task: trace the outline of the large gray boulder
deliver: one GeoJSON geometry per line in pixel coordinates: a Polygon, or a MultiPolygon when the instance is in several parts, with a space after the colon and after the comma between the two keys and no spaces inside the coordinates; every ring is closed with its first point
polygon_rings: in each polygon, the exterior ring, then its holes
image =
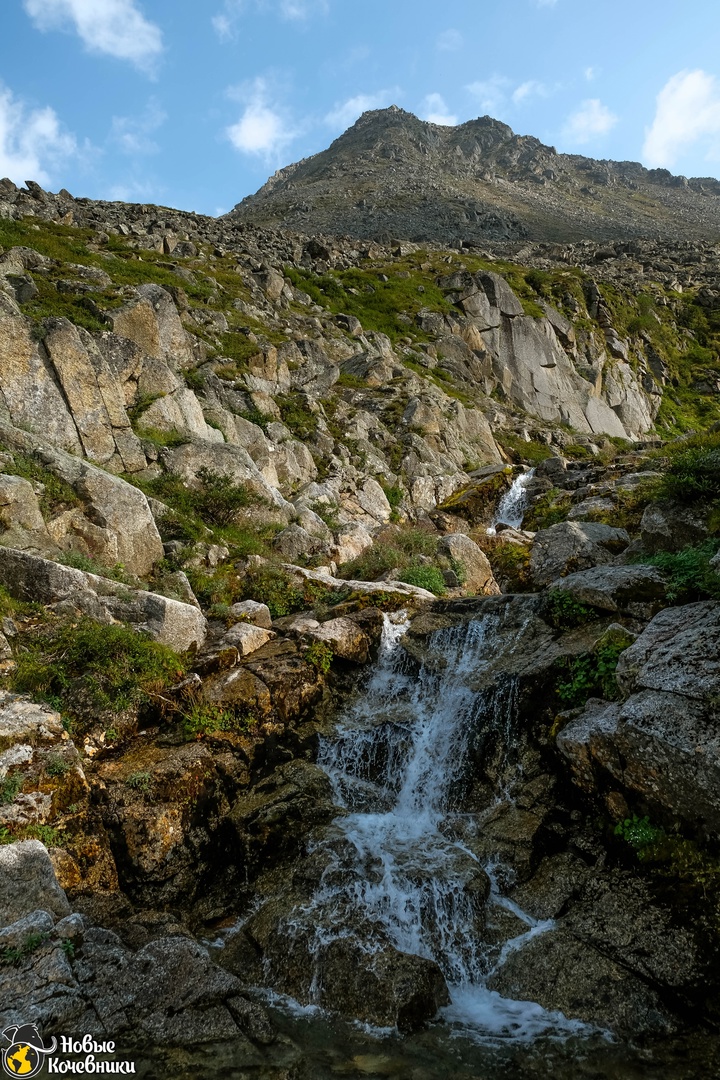
{"type": "Polygon", "coordinates": [[[718,705],[720,698],[720,603],[709,602],[662,610],[620,658],[616,677],[628,700],[614,705],[591,699],[583,713],[560,732],[556,745],[568,761],[576,784],[590,793],[605,789],[610,782],[648,803],[663,819],[680,820],[712,836],[720,835],[720,731],[718,705]]]}
{"type": "Polygon", "coordinates": [[[567,593],[579,602],[604,611],[642,615],[653,614],[662,606],[667,594],[667,584],[661,573],[654,567],[638,565],[621,566],[603,565],[580,571],[558,579],[551,583],[551,589],[567,593]]]}
{"type": "Polygon", "coordinates": [[[0,583],[14,598],[51,606],[61,612],[78,611],[101,623],[124,622],[150,634],[155,640],[180,652],[204,644],[207,631],[205,618],[196,606],[167,598],[158,594],[132,589],[120,583],[13,549],[0,547],[0,583]]]}
{"type": "Polygon", "coordinates": [[[71,909],[65,893],[58,884],[50,857],[44,845],[37,840],[29,840],[0,846],[0,926],[6,926],[38,910],[47,911],[58,919],[69,914],[71,909]]]}
{"type": "Polygon", "coordinates": [[[609,563],[630,544],[630,538],[626,531],[598,523],[565,521],[537,532],[532,549],[530,563],[530,574],[535,585],[540,588],[550,585],[557,579],[581,570],[609,563]]]}
{"type": "Polygon", "coordinates": [[[500,590],[493,575],[492,569],[486,555],[471,538],[461,532],[444,536],[439,543],[438,551],[449,559],[452,565],[459,567],[461,582],[469,592],[484,595],[499,594],[500,590]]]}

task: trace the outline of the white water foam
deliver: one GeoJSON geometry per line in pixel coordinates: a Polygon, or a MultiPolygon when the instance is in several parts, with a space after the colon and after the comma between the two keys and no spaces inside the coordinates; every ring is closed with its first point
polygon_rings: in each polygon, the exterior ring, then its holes
{"type": "Polygon", "coordinates": [[[457,810],[470,743],[479,727],[490,725],[509,740],[515,694],[495,695],[495,702],[476,693],[469,685],[492,653],[493,618],[434,633],[429,643],[435,662],[412,674],[397,643],[407,627],[401,619],[387,617],[379,661],[362,697],[345,713],[334,738],[322,741],[318,762],[331,778],[336,801],[349,812],[336,820],[330,838],[320,842],[329,862],[312,903],[298,913],[297,927],[314,927],[314,952],[338,937],[353,937],[364,951],[373,952],[389,943],[399,950],[434,960],[445,974],[453,1002],[442,1014],[455,1029],[483,1041],[531,1039],[543,1034],[567,1037],[584,1027],[535,1003],[507,1000],[487,988],[487,979],[512,953],[554,925],[533,919],[500,893],[495,867],[484,865],[459,838],[468,817],[457,810]],[[507,908],[528,928],[505,944],[500,954],[482,941],[486,873],[491,881],[490,903],[507,908]]]}
{"type": "Polygon", "coordinates": [[[497,525],[503,524],[520,530],[527,507],[527,487],[535,474],[535,469],[530,469],[519,474],[514,480],[512,485],[500,501],[492,524],[487,531],[489,535],[494,535],[497,530],[497,525]]]}

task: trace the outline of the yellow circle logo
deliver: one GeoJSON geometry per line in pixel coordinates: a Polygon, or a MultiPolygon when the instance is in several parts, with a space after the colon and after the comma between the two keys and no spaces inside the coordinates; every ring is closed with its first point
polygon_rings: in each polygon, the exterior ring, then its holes
{"type": "Polygon", "coordinates": [[[29,1078],[37,1075],[42,1067],[43,1059],[40,1053],[28,1044],[16,1042],[3,1051],[3,1065],[8,1075],[29,1078]]]}

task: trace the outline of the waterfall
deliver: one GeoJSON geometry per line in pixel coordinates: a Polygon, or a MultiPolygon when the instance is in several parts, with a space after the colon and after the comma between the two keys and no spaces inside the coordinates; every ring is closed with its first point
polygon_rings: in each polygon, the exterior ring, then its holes
{"type": "Polygon", "coordinates": [[[519,474],[514,480],[510,488],[501,499],[491,526],[488,530],[488,534],[494,534],[498,524],[504,524],[516,529],[521,528],[527,504],[527,487],[535,474],[535,469],[530,469],[519,474]]]}
{"type": "Polygon", "coordinates": [[[553,924],[537,922],[500,894],[498,868],[472,852],[472,830],[482,827],[480,818],[461,811],[461,795],[467,776],[469,748],[479,734],[494,733],[506,743],[511,741],[515,696],[512,686],[507,693],[478,694],[471,685],[493,650],[495,616],[432,634],[427,645],[432,661],[416,673],[398,643],[407,626],[399,616],[387,616],[379,659],[362,697],[344,712],[334,736],[323,739],[317,762],[329,775],[337,803],[347,811],[334,822],[330,835],[318,843],[329,861],[315,896],[299,916],[298,925],[311,926],[317,948],[338,936],[357,935],[368,952],[388,941],[397,949],[436,961],[446,978],[453,1002],[445,1012],[447,1021],[480,1039],[530,1038],[543,1033],[576,1031],[580,1026],[533,1003],[506,1000],[486,988],[486,979],[508,954],[553,924]],[[523,931],[499,949],[482,941],[488,876],[491,884],[489,904],[504,908],[518,919],[523,931]]]}

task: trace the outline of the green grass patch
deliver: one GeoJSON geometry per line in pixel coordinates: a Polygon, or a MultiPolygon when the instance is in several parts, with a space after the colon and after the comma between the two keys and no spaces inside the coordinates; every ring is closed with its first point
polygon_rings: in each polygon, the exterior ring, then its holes
{"type": "Polygon", "coordinates": [[[687,547],[678,552],[663,552],[639,559],[643,564],[655,566],[663,572],[668,578],[667,596],[670,603],[686,603],[706,599],[720,599],[720,576],[710,567],[710,562],[718,550],[718,540],[709,540],[700,545],[687,547]]]}
{"type": "Polygon", "coordinates": [[[123,625],[104,626],[84,617],[78,621],[57,623],[23,635],[23,650],[18,651],[16,670],[7,679],[12,690],[45,699],[49,698],[71,717],[75,711],[74,699],[79,690],[96,709],[121,711],[134,705],[147,706],[157,702],[165,689],[179,679],[185,672],[185,662],[169,648],[154,641],[148,635],[123,625]]]}

